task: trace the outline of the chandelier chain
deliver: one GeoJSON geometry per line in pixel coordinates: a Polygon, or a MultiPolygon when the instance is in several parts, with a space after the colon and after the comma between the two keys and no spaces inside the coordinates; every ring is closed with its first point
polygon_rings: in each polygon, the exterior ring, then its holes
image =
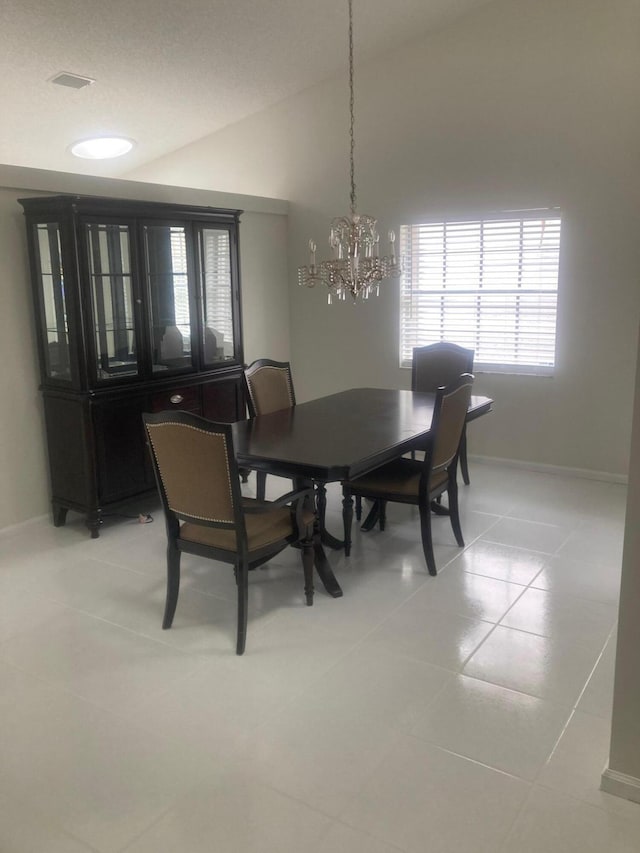
{"type": "Polygon", "coordinates": [[[356,212],[356,198],[355,179],[354,156],[355,141],[354,134],[354,93],[353,50],[353,23],[352,0],[348,0],[349,18],[349,76],[350,98],[350,157],[351,211],[352,217],[356,212]]]}
{"type": "Polygon", "coordinates": [[[359,298],[368,299],[371,294],[377,294],[380,282],[387,278],[396,278],[401,274],[402,264],[395,252],[395,235],[393,231],[389,232],[390,255],[380,255],[376,218],[358,213],[356,205],[354,116],[355,112],[353,30],[353,0],[348,0],[349,34],[349,57],[350,164],[350,195],[351,209],[350,216],[333,217],[328,240],[334,257],[316,263],[316,243],[312,238],[309,242],[309,264],[298,268],[298,285],[312,288],[319,284],[327,285],[329,305],[334,297],[343,301],[350,295],[354,302],[359,298]]]}

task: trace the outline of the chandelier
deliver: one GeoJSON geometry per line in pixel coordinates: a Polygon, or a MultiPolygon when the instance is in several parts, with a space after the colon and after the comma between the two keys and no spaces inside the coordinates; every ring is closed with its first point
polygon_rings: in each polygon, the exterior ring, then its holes
{"type": "Polygon", "coordinates": [[[378,293],[380,280],[390,277],[398,277],[401,272],[401,264],[395,255],[395,232],[389,231],[390,254],[384,257],[379,255],[379,235],[376,228],[377,220],[369,215],[357,214],[354,163],[354,86],[353,63],[353,25],[352,0],[348,0],[349,22],[349,68],[350,116],[350,215],[335,218],[331,221],[329,243],[334,255],[332,259],[316,263],[316,245],[313,239],[309,241],[310,265],[298,267],[298,282],[299,286],[314,287],[318,282],[328,287],[328,303],[332,303],[332,296],[344,301],[349,293],[355,302],[359,296],[366,300],[373,292],[378,293]]]}

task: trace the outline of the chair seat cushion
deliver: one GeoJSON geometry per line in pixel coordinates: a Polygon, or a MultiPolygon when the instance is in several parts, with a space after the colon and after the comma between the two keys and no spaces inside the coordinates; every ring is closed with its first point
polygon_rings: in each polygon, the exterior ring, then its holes
{"type": "MultiPolygon", "coordinates": [[[[352,491],[381,496],[392,494],[408,498],[418,499],[420,479],[424,466],[423,462],[403,458],[399,458],[358,478],[343,484],[352,491]]],[[[429,488],[430,492],[440,488],[447,483],[448,476],[446,470],[431,473],[429,488]]]]}
{"type": "MultiPolygon", "coordinates": [[[[271,510],[254,514],[248,512],[244,515],[247,534],[249,554],[266,546],[287,540],[295,535],[295,525],[292,520],[290,507],[277,507],[271,510]]],[[[201,525],[191,522],[184,522],[180,528],[180,538],[192,542],[234,552],[236,551],[236,534],[235,529],[220,529],[201,525]]],[[[303,523],[310,526],[313,522],[314,516],[313,511],[305,510],[303,514],[303,523]]],[[[254,502],[246,498],[242,504],[250,506],[254,502]]]]}

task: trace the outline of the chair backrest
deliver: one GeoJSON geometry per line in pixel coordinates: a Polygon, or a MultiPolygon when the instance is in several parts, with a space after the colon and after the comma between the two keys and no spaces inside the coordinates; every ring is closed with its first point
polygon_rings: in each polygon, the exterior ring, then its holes
{"type": "Polygon", "coordinates": [[[473,373],[474,351],[449,342],[444,341],[430,345],[414,348],[412,364],[412,390],[434,392],[441,387],[451,385],[462,373],[473,373]]]}
{"type": "Polygon", "coordinates": [[[295,397],[289,362],[279,362],[268,359],[260,359],[255,361],[244,370],[246,393],[250,417],[265,414],[295,406],[295,397]]]}
{"type": "Polygon", "coordinates": [[[234,456],[231,425],[213,423],[198,416],[180,411],[143,415],[158,486],[166,515],[207,526],[228,528],[242,525],[241,498],[237,464],[234,456]]]}
{"type": "Polygon", "coordinates": [[[474,376],[466,373],[461,375],[453,382],[437,391],[432,424],[432,440],[431,449],[427,456],[430,471],[435,472],[448,468],[457,456],[466,419],[474,376]]]}

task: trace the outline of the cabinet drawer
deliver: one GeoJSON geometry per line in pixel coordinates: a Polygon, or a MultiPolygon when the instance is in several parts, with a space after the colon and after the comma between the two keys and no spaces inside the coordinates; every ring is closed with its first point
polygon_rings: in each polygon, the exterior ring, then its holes
{"type": "Polygon", "coordinates": [[[183,410],[198,414],[201,414],[200,391],[199,385],[183,388],[176,388],[156,393],[151,396],[151,411],[156,412],[167,410],[183,410]]]}

